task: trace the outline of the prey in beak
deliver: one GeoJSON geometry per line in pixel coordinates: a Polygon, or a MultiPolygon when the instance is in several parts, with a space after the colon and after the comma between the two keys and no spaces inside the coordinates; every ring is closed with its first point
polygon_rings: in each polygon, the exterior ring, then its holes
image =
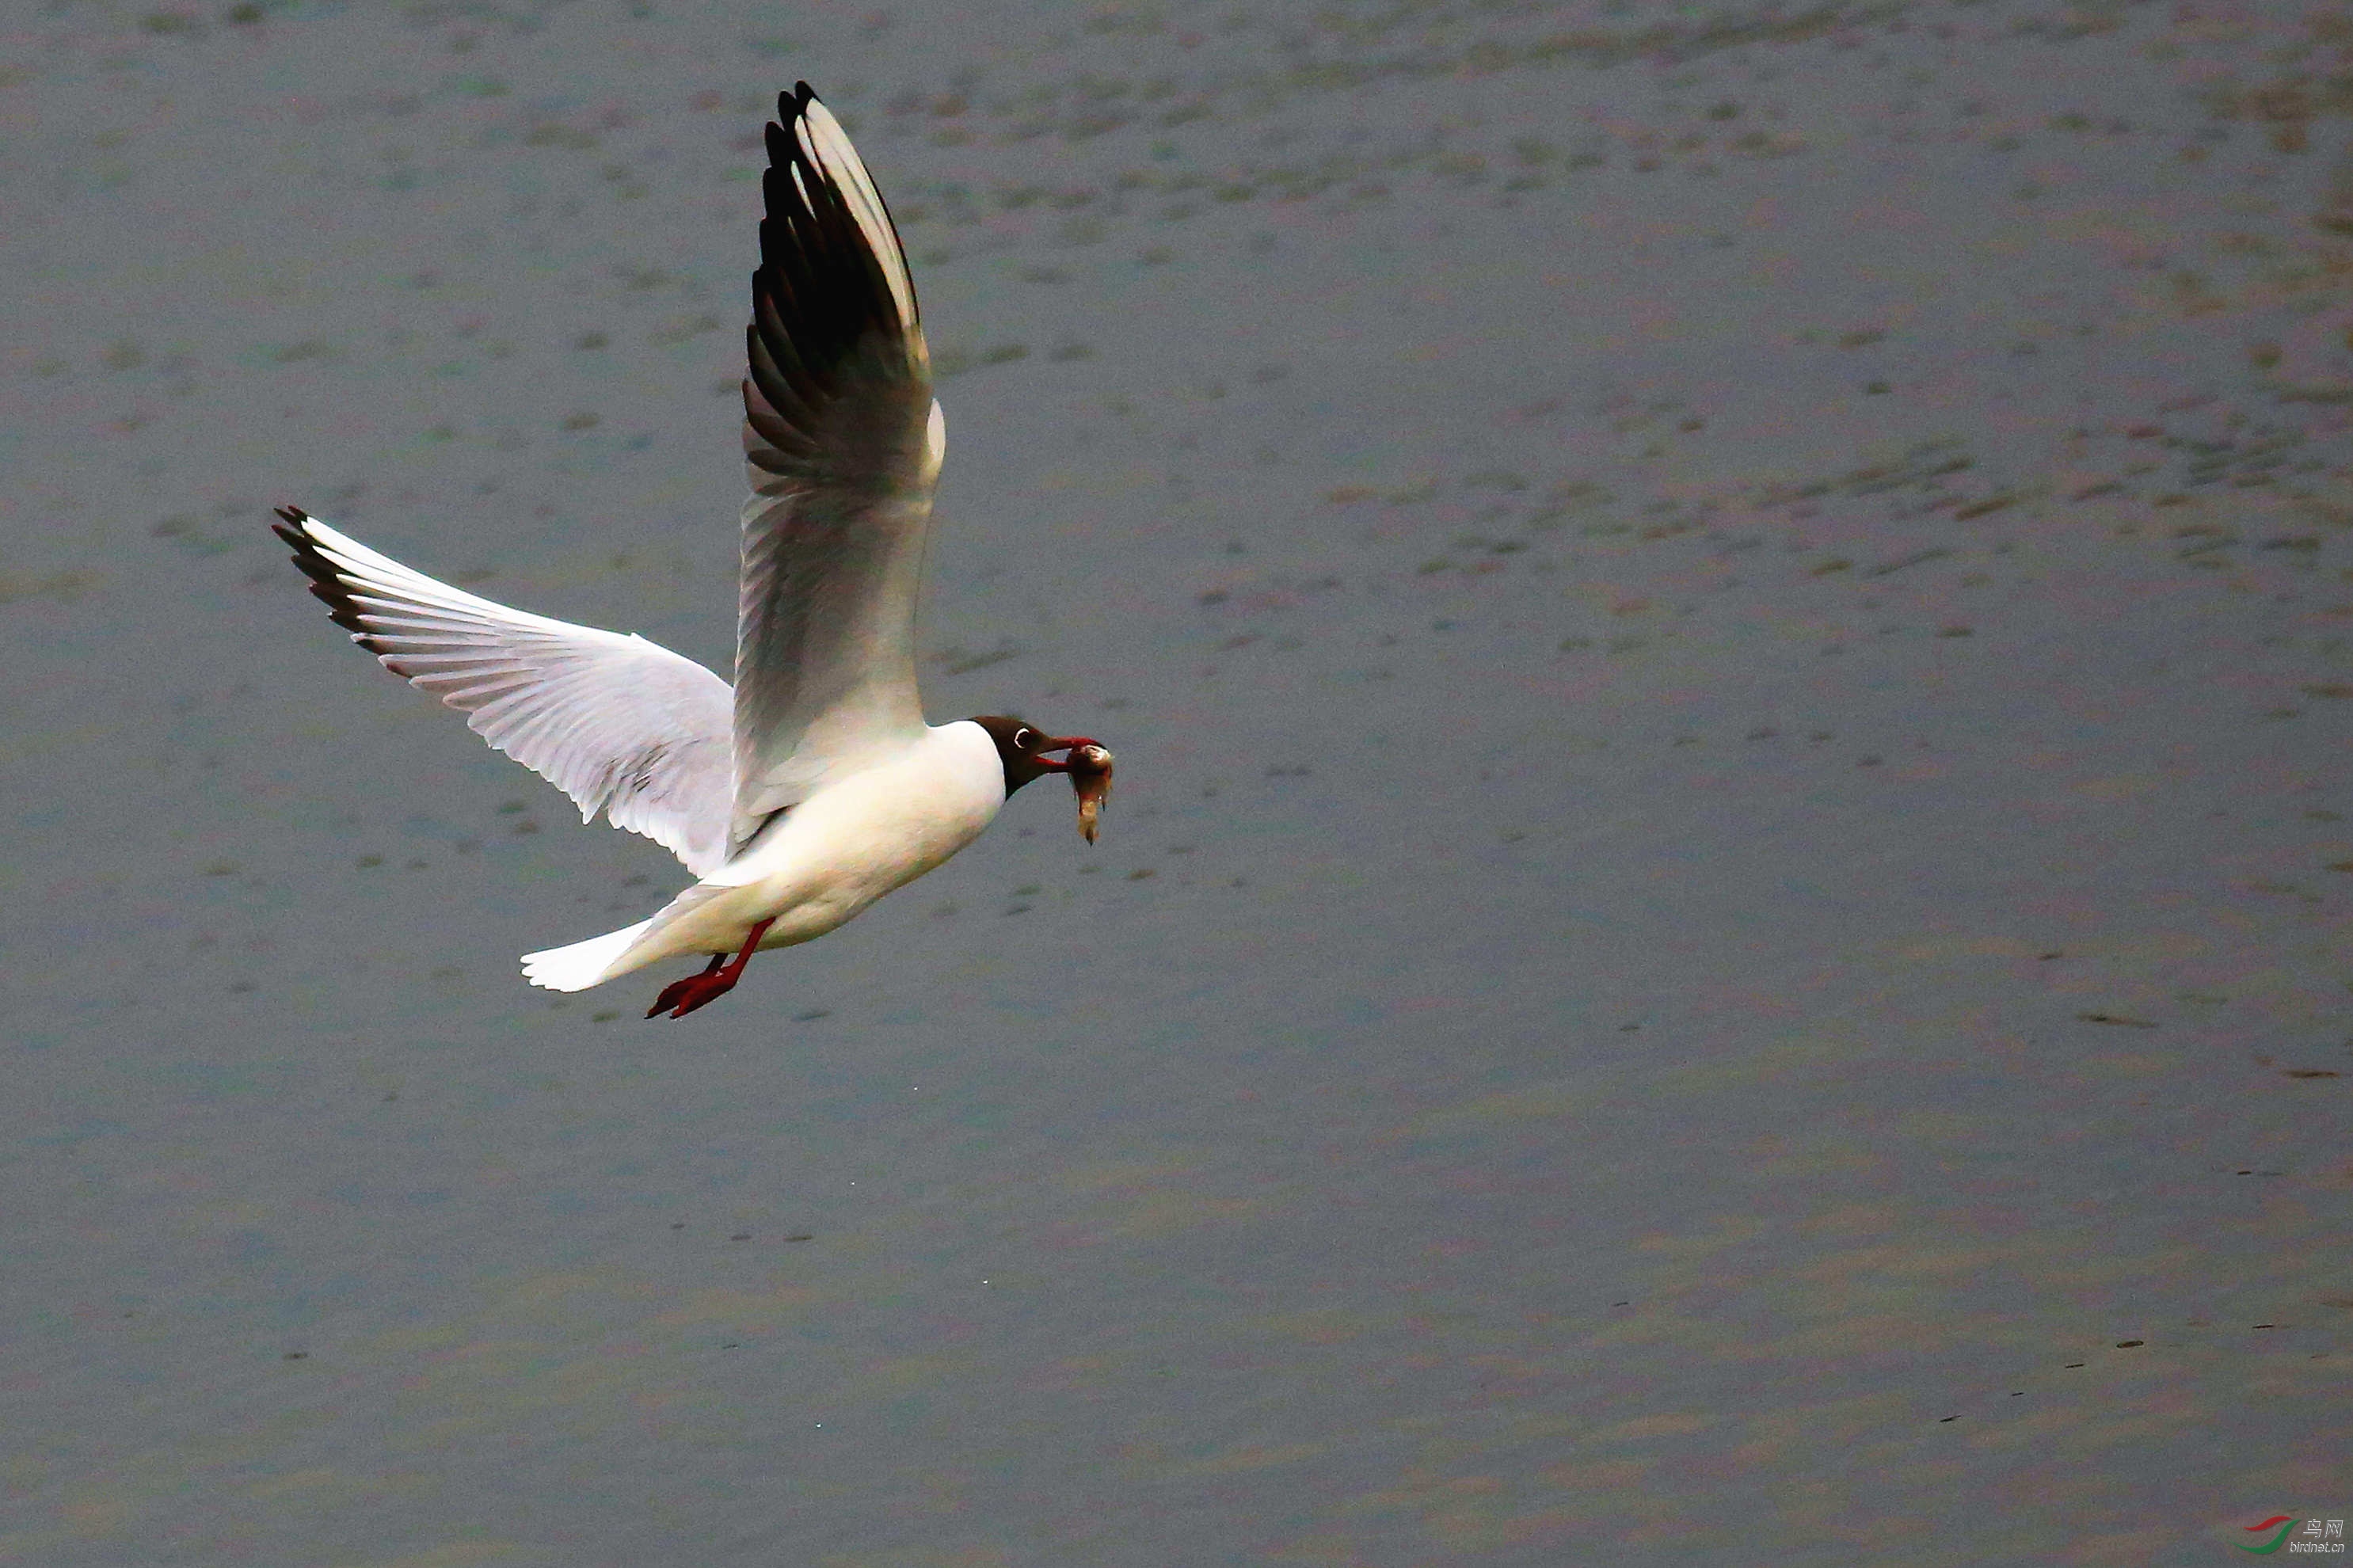
{"type": "Polygon", "coordinates": [[[1113,758],[1109,751],[1092,740],[1082,740],[1071,746],[1063,768],[1070,777],[1078,801],[1078,819],[1081,831],[1090,845],[1096,841],[1098,821],[1103,805],[1109,799],[1113,758]]]}
{"type": "Polygon", "coordinates": [[[1087,842],[1095,842],[1102,808],[1108,797],[1113,768],[1113,754],[1092,738],[1084,736],[1050,737],[1021,720],[1002,716],[985,716],[972,721],[991,735],[1004,770],[1006,790],[1008,796],[1028,783],[1050,772],[1069,775],[1078,802],[1079,826],[1087,842]],[[1055,752],[1066,753],[1061,761],[1054,759],[1055,752]]]}

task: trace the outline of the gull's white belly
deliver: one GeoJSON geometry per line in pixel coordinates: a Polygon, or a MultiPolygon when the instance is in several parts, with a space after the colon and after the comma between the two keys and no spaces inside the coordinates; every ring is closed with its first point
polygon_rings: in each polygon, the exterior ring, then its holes
{"type": "Polygon", "coordinates": [[[686,918],[672,950],[719,952],[740,946],[759,920],[774,920],[759,944],[763,950],[807,942],[842,924],[885,894],[936,868],[979,836],[1005,803],[1002,763],[987,731],[967,721],[931,729],[906,752],[830,783],[797,806],[741,858],[711,875],[704,886],[724,889],[686,918]]]}

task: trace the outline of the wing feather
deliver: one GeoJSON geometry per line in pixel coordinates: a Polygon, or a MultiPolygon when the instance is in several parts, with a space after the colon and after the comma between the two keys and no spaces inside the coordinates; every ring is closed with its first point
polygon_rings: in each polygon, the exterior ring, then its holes
{"type": "Polygon", "coordinates": [[[716,674],[649,641],[518,611],[438,582],[348,538],[297,509],[283,508],[276,528],[335,621],[392,671],[467,715],[469,726],[493,746],[544,776],[572,797],[586,822],[603,811],[614,825],[659,842],[701,877],[723,863],[733,788],[731,689],[716,674]]]}
{"type": "Polygon", "coordinates": [[[920,314],[902,249],[884,202],[839,123],[803,83],[779,100],[779,122],[767,127],[761,251],[747,334],[743,439],[752,492],[743,511],[743,569],[734,704],[735,795],[729,849],[740,849],[768,817],[804,798],[828,773],[875,748],[910,738],[923,725],[915,677],[913,624],[942,438],[920,314]]]}

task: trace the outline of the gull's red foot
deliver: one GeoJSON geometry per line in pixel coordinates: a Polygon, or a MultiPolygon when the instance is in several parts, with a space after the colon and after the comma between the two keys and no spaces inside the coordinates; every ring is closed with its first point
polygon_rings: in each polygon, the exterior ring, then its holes
{"type": "Polygon", "coordinates": [[[670,1016],[677,1019],[712,1002],[733,988],[759,942],[773,922],[773,918],[754,924],[740,951],[730,960],[715,953],[706,969],[666,986],[646,1016],[649,1019],[667,1011],[670,1016]]]}
{"type": "Polygon", "coordinates": [[[708,1004],[733,987],[735,975],[715,967],[674,983],[661,993],[648,1016],[651,1017],[667,1010],[671,1018],[681,1017],[708,1004]]]}
{"type": "Polygon", "coordinates": [[[694,1006],[702,1005],[726,989],[724,985],[688,1005],[685,999],[700,982],[717,974],[726,962],[726,954],[713,954],[707,968],[696,975],[680,979],[665,987],[645,1016],[649,1019],[674,1007],[679,1010],[671,1015],[679,1017],[694,1006]]]}

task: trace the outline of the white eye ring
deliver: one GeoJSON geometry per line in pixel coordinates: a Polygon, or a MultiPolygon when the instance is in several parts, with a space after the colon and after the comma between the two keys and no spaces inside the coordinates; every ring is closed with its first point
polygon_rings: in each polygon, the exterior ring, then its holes
{"type": "Polygon", "coordinates": [[[1027,750],[1033,744],[1036,739],[1036,731],[1025,726],[1017,729],[1012,741],[1017,748],[1027,750]]]}

